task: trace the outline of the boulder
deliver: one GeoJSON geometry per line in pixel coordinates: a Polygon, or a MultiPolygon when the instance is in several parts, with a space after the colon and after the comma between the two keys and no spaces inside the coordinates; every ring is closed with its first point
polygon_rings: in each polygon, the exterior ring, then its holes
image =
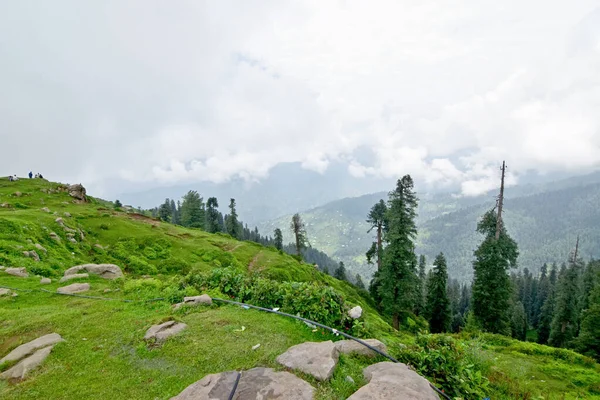
{"type": "Polygon", "coordinates": [[[63,226],[64,226],[64,222],[62,218],[61,217],[57,217],[59,218],[56,218],[55,222],[60,225],[63,226]]]}
{"type": "Polygon", "coordinates": [[[286,352],[277,357],[277,362],[282,365],[288,368],[301,371],[314,377],[321,382],[330,379],[338,362],[339,354],[337,347],[331,340],[325,342],[307,342],[290,347],[286,352]]]}
{"type": "Polygon", "coordinates": [[[363,310],[362,309],[360,306],[357,306],[353,308],[348,312],[349,317],[353,319],[357,319],[361,317],[362,315],[363,310]]]}
{"type": "Polygon", "coordinates": [[[59,283],[62,283],[71,280],[76,279],[80,279],[89,278],[89,274],[85,273],[80,273],[82,274],[76,274],[63,276],[59,281],[59,283]]]}
{"type": "Polygon", "coordinates": [[[429,382],[412,370],[406,365],[401,363],[386,362],[382,362],[370,366],[364,369],[363,373],[365,378],[369,383],[361,388],[347,399],[350,400],[372,400],[395,399],[434,400],[439,400],[438,396],[430,386],[429,382]]]}
{"type": "Polygon", "coordinates": [[[72,215],[68,212],[64,212],[64,216],[67,217],[69,217],[69,219],[72,215]]]}
{"type": "Polygon", "coordinates": [[[184,305],[192,306],[196,306],[201,304],[204,305],[212,305],[212,300],[209,295],[204,294],[203,295],[197,296],[188,297],[184,297],[184,301],[181,303],[174,304],[172,308],[177,309],[184,305]]]}
{"type": "MultiPolygon", "coordinates": [[[[315,389],[305,381],[288,372],[276,372],[272,369],[259,367],[242,372],[234,397],[237,400],[279,399],[284,400],[313,400],[315,389]]],[[[207,375],[201,380],[189,386],[177,396],[170,400],[205,400],[228,399],[233,388],[238,375],[237,371],[230,371],[217,374],[207,375]]]]}
{"type": "Polygon", "coordinates": [[[36,243],[35,246],[37,249],[45,253],[47,253],[47,250],[41,245],[36,243]]]}
{"type": "Polygon", "coordinates": [[[123,277],[123,272],[122,274],[121,268],[116,265],[112,264],[85,264],[76,266],[70,268],[64,272],[64,276],[76,274],[80,272],[80,271],[84,271],[90,274],[98,275],[105,279],[114,279],[118,278],[123,277]]]}
{"type": "MultiPolygon", "coordinates": [[[[376,356],[378,354],[376,352],[361,344],[353,340],[344,340],[335,342],[337,348],[340,353],[345,354],[357,354],[372,357],[376,356]]],[[[387,352],[387,348],[383,343],[376,339],[360,339],[372,347],[377,349],[383,352],[387,352]]]]}
{"type": "Polygon", "coordinates": [[[68,186],[68,191],[70,196],[75,198],[76,199],[84,202],[87,201],[86,190],[81,184],[76,184],[68,186]]]}
{"type": "Polygon", "coordinates": [[[40,284],[50,284],[52,282],[50,278],[42,277],[44,278],[41,278],[40,284]]]}
{"type": "Polygon", "coordinates": [[[34,250],[30,251],[23,251],[24,256],[31,258],[32,258],[36,261],[40,261],[40,258],[36,251],[32,251],[34,250]]]}
{"type": "Polygon", "coordinates": [[[19,268],[6,268],[4,271],[9,274],[14,276],[23,277],[28,277],[28,274],[25,268],[23,267],[19,268]]]}
{"type": "Polygon", "coordinates": [[[52,333],[41,337],[20,346],[13,350],[6,356],[0,360],[0,364],[7,362],[17,362],[17,364],[0,374],[0,378],[5,379],[24,379],[28,372],[38,367],[48,356],[56,343],[63,341],[62,337],[56,333],[52,333]]]}
{"type": "Polygon", "coordinates": [[[75,283],[70,285],[58,288],[56,292],[63,294],[71,294],[89,291],[90,287],[89,283],[75,283]]]}
{"type": "Polygon", "coordinates": [[[48,207],[45,207],[41,208],[41,211],[43,211],[47,213],[50,213],[50,209],[48,207]]]}
{"type": "Polygon", "coordinates": [[[13,292],[9,289],[4,288],[0,288],[0,296],[10,296],[12,293],[13,292]]]}
{"type": "Polygon", "coordinates": [[[77,243],[76,239],[75,239],[72,237],[71,237],[67,240],[70,240],[68,241],[75,244],[77,243]]]}
{"type": "Polygon", "coordinates": [[[61,238],[54,232],[50,232],[50,235],[49,233],[50,238],[58,242],[62,241],[61,240],[61,238]]]}
{"type": "Polygon", "coordinates": [[[162,324],[154,325],[148,329],[144,337],[144,340],[151,340],[153,339],[159,342],[165,341],[168,338],[178,333],[187,328],[187,325],[183,323],[178,323],[175,321],[169,321],[162,324]]]}

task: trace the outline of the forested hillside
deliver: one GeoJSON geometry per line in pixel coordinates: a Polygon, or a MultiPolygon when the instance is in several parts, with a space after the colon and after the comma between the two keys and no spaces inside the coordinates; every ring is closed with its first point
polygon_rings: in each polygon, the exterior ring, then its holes
{"type": "MultiPolygon", "coordinates": [[[[562,262],[566,260],[578,234],[581,238],[581,256],[585,259],[600,257],[600,249],[594,245],[600,242],[600,211],[597,206],[600,202],[600,172],[550,183],[510,187],[506,189],[505,218],[509,233],[519,244],[520,255],[518,261],[519,266],[537,273],[543,263],[562,262]]],[[[447,257],[450,276],[465,281],[471,279],[473,252],[480,238],[475,229],[478,220],[484,212],[494,206],[497,190],[485,195],[473,198],[458,197],[452,194],[435,194],[417,193],[419,200],[417,223],[418,230],[417,253],[426,255],[429,266],[439,251],[443,251],[447,257]]],[[[370,227],[366,220],[369,209],[380,199],[387,199],[387,193],[383,192],[364,196],[339,200],[301,213],[306,224],[310,243],[332,257],[343,261],[351,273],[361,273],[368,282],[374,266],[367,265],[365,254],[374,239],[373,233],[367,233],[370,227]]],[[[266,232],[277,226],[285,226],[290,216],[259,224],[259,231],[266,232]]],[[[291,232],[284,230],[284,241],[291,241],[291,232]]]]}

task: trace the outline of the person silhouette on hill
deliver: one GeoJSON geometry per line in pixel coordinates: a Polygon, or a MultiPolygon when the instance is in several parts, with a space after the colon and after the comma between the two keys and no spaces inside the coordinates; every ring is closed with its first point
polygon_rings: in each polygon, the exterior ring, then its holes
{"type": "Polygon", "coordinates": [[[31,180],[33,177],[33,173],[30,171],[28,175],[31,180]]]}

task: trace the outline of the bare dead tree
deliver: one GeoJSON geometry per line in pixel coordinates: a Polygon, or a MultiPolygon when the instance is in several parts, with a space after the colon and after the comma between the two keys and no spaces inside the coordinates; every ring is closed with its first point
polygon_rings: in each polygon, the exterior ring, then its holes
{"type": "Polygon", "coordinates": [[[503,162],[501,170],[502,171],[500,192],[497,203],[498,205],[498,211],[496,228],[495,239],[498,240],[499,238],[502,225],[503,197],[504,199],[504,182],[506,165],[504,160],[503,162]]]}

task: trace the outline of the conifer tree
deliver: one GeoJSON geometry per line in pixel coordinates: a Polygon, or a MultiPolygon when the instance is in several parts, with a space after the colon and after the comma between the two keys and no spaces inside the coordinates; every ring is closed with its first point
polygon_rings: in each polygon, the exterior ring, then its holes
{"type": "Polygon", "coordinates": [[[510,324],[510,307],[511,287],[508,272],[510,268],[516,267],[518,252],[517,244],[507,233],[502,223],[500,227],[500,232],[497,240],[495,236],[497,227],[497,216],[494,210],[489,210],[482,218],[477,227],[477,231],[485,236],[483,241],[474,254],[476,258],[473,265],[474,269],[473,294],[472,308],[474,316],[485,331],[509,335],[511,331],[510,324]]]}
{"type": "Polygon", "coordinates": [[[589,296],[588,303],[588,307],[583,310],[582,315],[581,330],[579,336],[575,342],[575,346],[578,351],[586,355],[593,357],[600,362],[600,270],[595,270],[596,273],[593,280],[594,284],[589,296]]]}
{"type": "Polygon", "coordinates": [[[219,211],[217,210],[218,206],[218,200],[214,197],[210,197],[207,201],[206,207],[205,226],[206,231],[210,233],[215,233],[220,231],[219,215],[219,211]]]}
{"type": "Polygon", "coordinates": [[[176,204],[174,200],[172,199],[170,203],[171,213],[171,222],[178,225],[180,224],[179,211],[176,204]]]}
{"type": "Polygon", "coordinates": [[[368,263],[371,264],[373,259],[375,259],[377,264],[377,270],[381,270],[382,255],[383,249],[383,236],[386,225],[386,221],[387,207],[384,201],[382,199],[371,208],[366,220],[371,226],[367,233],[371,232],[374,228],[376,231],[376,242],[373,243],[371,249],[366,253],[368,263]]]}
{"type": "Polygon", "coordinates": [[[281,229],[277,228],[274,231],[274,245],[278,251],[283,249],[283,238],[281,229]]]}
{"type": "Polygon", "coordinates": [[[401,312],[413,311],[415,301],[418,276],[415,270],[416,262],[416,256],[414,252],[414,242],[417,232],[415,221],[418,200],[413,190],[413,181],[409,174],[397,181],[396,189],[389,194],[388,228],[385,234],[385,240],[387,244],[383,252],[382,267],[379,276],[380,281],[379,292],[385,312],[392,316],[393,328],[399,329],[401,312]]]}
{"type": "Polygon", "coordinates": [[[425,310],[425,306],[427,297],[426,292],[427,292],[426,283],[426,259],[424,255],[419,255],[419,268],[417,284],[416,291],[417,293],[415,301],[415,315],[421,315],[425,310]]]}
{"type": "Polygon", "coordinates": [[[231,198],[229,206],[230,212],[227,219],[226,218],[225,224],[226,232],[234,238],[239,239],[240,237],[240,233],[238,217],[236,210],[236,204],[235,199],[231,198]]]}
{"type": "Polygon", "coordinates": [[[295,238],[296,252],[297,256],[301,256],[301,251],[310,245],[308,241],[306,232],[305,225],[298,213],[293,215],[290,227],[293,233],[295,238]]]}
{"type": "Polygon", "coordinates": [[[334,277],[339,280],[343,280],[347,281],[346,271],[344,263],[340,261],[339,264],[338,268],[334,271],[334,277]]]}
{"type": "Polygon", "coordinates": [[[537,292],[535,300],[534,311],[533,315],[532,322],[533,327],[537,328],[540,326],[540,322],[542,311],[543,306],[545,302],[549,295],[551,286],[550,285],[547,268],[547,264],[544,264],[541,269],[541,273],[537,287],[537,292]]]}
{"type": "Polygon", "coordinates": [[[172,219],[172,212],[170,200],[167,198],[164,203],[159,206],[158,213],[160,219],[166,222],[170,222],[172,219]]]}
{"type": "Polygon", "coordinates": [[[527,321],[525,309],[524,305],[521,301],[517,301],[512,305],[511,322],[511,332],[513,337],[519,340],[526,341],[527,325],[527,321]]]}
{"type": "Polygon", "coordinates": [[[189,191],[185,196],[184,194],[180,210],[180,224],[186,227],[199,228],[204,228],[205,220],[205,209],[203,200],[196,191],[189,191]]]}
{"type": "Polygon", "coordinates": [[[578,313],[578,307],[577,300],[579,293],[577,267],[572,265],[564,271],[564,275],[558,281],[556,293],[556,300],[551,327],[549,340],[549,344],[556,347],[566,347],[573,339],[577,333],[578,313]]]}
{"type": "Polygon", "coordinates": [[[447,283],[448,279],[446,261],[442,252],[436,258],[434,262],[434,266],[431,278],[428,283],[427,291],[426,316],[429,322],[431,332],[436,333],[447,332],[450,326],[451,316],[450,304],[447,293],[447,283]]]}
{"type": "Polygon", "coordinates": [[[365,286],[363,282],[360,274],[356,274],[356,279],[355,277],[356,283],[356,287],[359,289],[365,289],[365,286]]]}

